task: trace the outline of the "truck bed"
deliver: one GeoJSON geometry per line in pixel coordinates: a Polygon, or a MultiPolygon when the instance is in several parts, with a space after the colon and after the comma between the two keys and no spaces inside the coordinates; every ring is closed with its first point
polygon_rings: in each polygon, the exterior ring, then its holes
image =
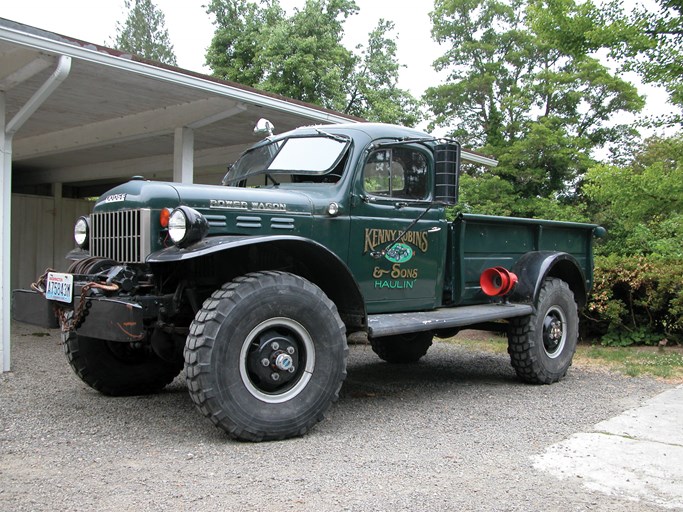
{"type": "Polygon", "coordinates": [[[550,251],[570,254],[580,266],[586,279],[586,288],[591,289],[593,264],[592,245],[593,234],[598,225],[533,219],[464,214],[460,214],[451,225],[447,261],[452,262],[447,268],[444,286],[451,303],[464,306],[485,303],[487,298],[481,290],[479,282],[481,273],[487,268],[501,266],[510,270],[523,255],[535,251],[550,251]]]}

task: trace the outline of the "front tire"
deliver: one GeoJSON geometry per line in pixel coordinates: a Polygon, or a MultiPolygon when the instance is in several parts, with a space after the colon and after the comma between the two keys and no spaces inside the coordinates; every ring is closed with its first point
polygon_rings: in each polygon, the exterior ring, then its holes
{"type": "Polygon", "coordinates": [[[555,278],[547,278],[541,288],[534,313],[528,316],[511,320],[508,335],[508,352],[513,366],[519,378],[525,382],[537,384],[550,384],[563,378],[572,362],[578,339],[578,310],[573,293],[565,281],[555,278]]]}
{"type": "Polygon", "coordinates": [[[246,275],[224,285],[207,299],[193,321],[185,350],[185,366],[190,396],[200,411],[217,426],[236,439],[253,441],[276,440],[302,435],[323,418],[325,412],[336,399],[346,374],[347,345],[344,326],[334,305],[316,285],[298,276],[282,272],[260,272],[246,275]]]}
{"type": "Polygon", "coordinates": [[[149,394],[159,392],[177,376],[182,369],[182,359],[172,362],[164,361],[154,353],[149,345],[115,342],[77,335],[72,331],[65,335],[63,347],[68,362],[78,377],[89,386],[103,394],[113,396],[125,396],[149,394]]]}
{"type": "Polygon", "coordinates": [[[390,363],[402,364],[409,363],[415,363],[424,356],[431,345],[433,340],[433,336],[431,332],[417,332],[419,333],[397,335],[375,338],[370,339],[372,350],[383,360],[390,363]]]}

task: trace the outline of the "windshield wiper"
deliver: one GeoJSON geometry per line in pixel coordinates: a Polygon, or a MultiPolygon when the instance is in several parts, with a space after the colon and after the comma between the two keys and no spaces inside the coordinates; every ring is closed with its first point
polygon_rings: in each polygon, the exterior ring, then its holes
{"type": "Polygon", "coordinates": [[[389,146],[394,146],[398,144],[411,143],[416,143],[435,142],[439,139],[429,136],[431,137],[405,137],[397,138],[392,141],[374,142],[372,145],[373,148],[379,148],[389,146]]]}
{"type": "Polygon", "coordinates": [[[320,129],[316,128],[316,132],[328,138],[330,138],[336,141],[345,143],[349,141],[348,137],[334,134],[324,131],[320,129]]]}

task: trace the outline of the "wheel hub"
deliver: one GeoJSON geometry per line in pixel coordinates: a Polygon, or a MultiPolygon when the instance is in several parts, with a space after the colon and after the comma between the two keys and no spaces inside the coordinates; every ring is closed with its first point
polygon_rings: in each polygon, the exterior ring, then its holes
{"type": "Polygon", "coordinates": [[[283,334],[271,329],[263,332],[254,340],[247,358],[247,365],[250,377],[256,387],[267,392],[275,392],[285,387],[298,376],[299,360],[299,351],[296,341],[291,335],[283,334]]]}
{"type": "Polygon", "coordinates": [[[543,341],[545,352],[549,357],[554,358],[558,356],[563,350],[566,338],[564,326],[564,313],[558,308],[552,308],[548,312],[543,323],[543,341]]]}
{"type": "Polygon", "coordinates": [[[280,370],[285,371],[294,372],[295,370],[293,359],[289,354],[280,353],[275,360],[275,366],[280,370]]]}

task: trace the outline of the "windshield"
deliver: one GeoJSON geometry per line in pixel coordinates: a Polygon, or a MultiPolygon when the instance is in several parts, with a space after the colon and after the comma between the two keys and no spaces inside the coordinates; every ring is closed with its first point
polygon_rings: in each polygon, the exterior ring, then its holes
{"type": "Polygon", "coordinates": [[[280,174],[322,176],[334,170],[342,159],[350,140],[342,137],[318,136],[293,137],[258,146],[246,151],[230,169],[223,180],[223,185],[234,185],[254,175],[275,173],[280,174]]]}

